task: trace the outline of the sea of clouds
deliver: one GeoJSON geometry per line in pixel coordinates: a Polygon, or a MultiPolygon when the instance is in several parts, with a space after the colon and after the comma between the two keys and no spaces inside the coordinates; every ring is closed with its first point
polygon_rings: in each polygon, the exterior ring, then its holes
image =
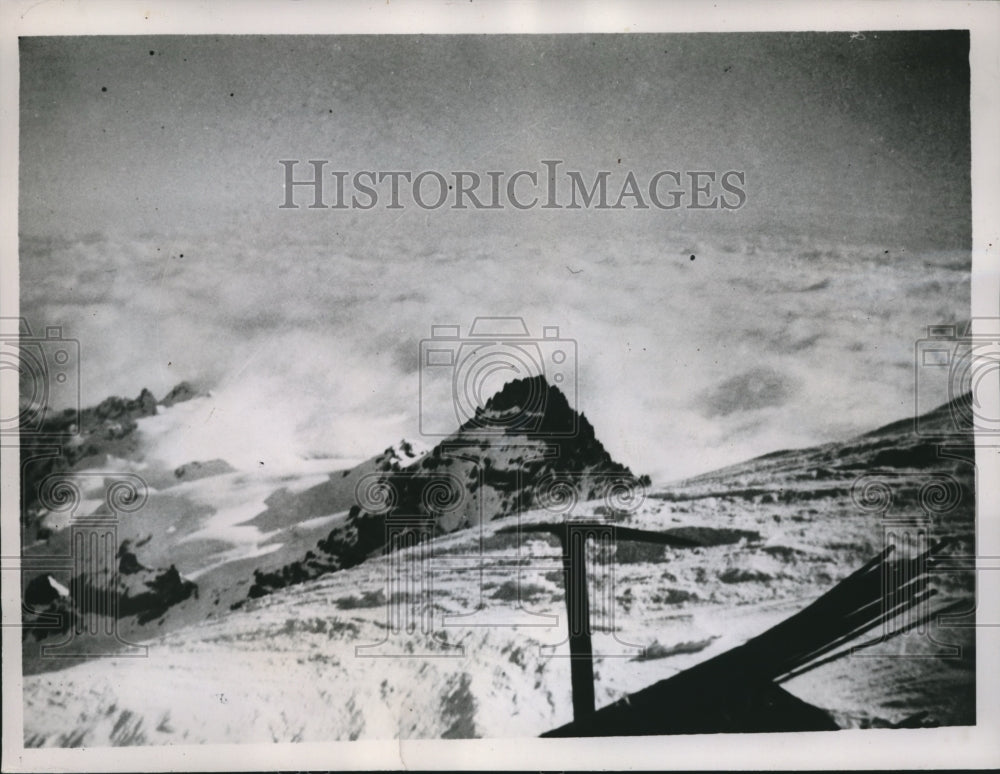
{"type": "Polygon", "coordinates": [[[420,400],[420,343],[436,324],[461,324],[463,336],[476,316],[522,316],[533,334],[557,325],[562,338],[576,340],[577,361],[574,401],[614,457],[659,481],[691,475],[766,452],[847,437],[912,413],[914,383],[913,347],[929,325],[967,320],[969,313],[969,256],[960,252],[915,253],[880,245],[821,243],[799,237],[706,235],[695,229],[658,238],[591,227],[540,235],[504,228],[439,231],[414,222],[406,228],[343,230],[325,239],[236,235],[211,238],[91,235],[77,239],[22,239],[21,311],[35,330],[55,324],[80,342],[82,403],[91,406],[110,394],[134,397],[145,386],[159,397],[185,379],[212,393],[189,410],[166,412],[151,435],[149,454],[172,463],[221,457],[242,468],[267,458],[365,458],[403,437],[420,438],[420,405],[438,427],[456,415],[445,383],[420,400]]]}

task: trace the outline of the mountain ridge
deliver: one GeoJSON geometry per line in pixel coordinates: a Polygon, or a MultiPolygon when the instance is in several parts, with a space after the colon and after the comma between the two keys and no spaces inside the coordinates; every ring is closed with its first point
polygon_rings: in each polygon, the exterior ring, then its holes
{"type": "Polygon", "coordinates": [[[86,468],[91,463],[101,464],[110,455],[125,457],[135,453],[139,449],[135,434],[139,419],[157,414],[158,406],[169,407],[200,395],[198,389],[186,380],[173,387],[163,399],[158,401],[150,390],[144,387],[136,398],[109,396],[96,405],[77,412],[72,409],[46,416],[37,432],[22,435],[20,451],[22,477],[21,486],[21,510],[22,540],[26,545],[39,538],[39,486],[44,479],[53,474],[66,474],[86,468]]]}
{"type": "MultiPolygon", "coordinates": [[[[583,414],[579,414],[577,437],[543,436],[534,420],[513,428],[506,418],[519,407],[516,390],[482,408],[500,412],[498,423],[485,411],[422,456],[398,443],[351,469],[324,473],[320,482],[304,487],[277,474],[260,482],[259,506],[250,504],[234,528],[258,533],[253,553],[235,553],[205,528],[216,516],[204,503],[224,500],[229,487],[247,487],[255,478],[218,462],[189,464],[169,473],[170,487],[153,493],[141,511],[126,517],[119,525],[120,549],[144,570],[128,577],[121,594],[146,600],[141,611],[130,602],[119,609],[132,612],[120,622],[131,638],[149,637],[150,623],[165,633],[229,613],[277,590],[360,565],[381,554],[391,513],[422,518],[431,536],[448,541],[464,534],[476,536],[479,513],[499,520],[545,508],[538,489],[523,484],[573,479],[573,498],[582,502],[600,497],[615,485],[649,488],[650,483],[610,457],[583,414]],[[420,483],[440,479],[462,483],[461,506],[433,513],[419,503],[420,483]],[[376,514],[356,506],[362,482],[400,484],[396,510],[376,514]],[[147,588],[163,594],[149,598],[147,588]]],[[[680,527],[658,519],[641,524],[646,529],[702,529],[701,522],[733,507],[753,513],[773,508],[796,527],[815,522],[831,503],[835,513],[851,507],[851,484],[864,473],[930,475],[938,470],[955,476],[962,493],[959,510],[971,509],[975,492],[969,468],[959,461],[935,458],[918,468],[907,467],[920,456],[892,453],[924,444],[911,419],[881,427],[882,436],[829,443],[796,452],[775,452],[692,480],[647,491],[647,503],[660,503],[683,520],[680,527]]],[[[764,546],[762,565],[726,568],[720,577],[728,590],[754,579],[780,578],[771,567],[773,560],[805,556],[799,542],[764,546]]],[[[60,532],[38,543],[30,553],[57,553],[65,535],[60,532]]],[[[31,656],[33,639],[26,641],[26,670],[51,669],[56,665],[31,656]]],[[[695,587],[664,592],[666,600],[697,600],[703,595],[695,587]]],[[[917,489],[907,484],[897,499],[909,508],[917,503],[917,489]]],[[[867,550],[836,548],[846,564],[865,557],[867,550]]],[[[767,535],[758,525],[742,531],[724,523],[708,530],[767,535]]],[[[35,590],[55,583],[72,586],[72,577],[57,574],[36,584],[35,590]]],[[[972,531],[959,519],[955,528],[964,545],[971,545],[972,531]]],[[[621,546],[618,557],[643,558],[649,551],[621,546]]],[[[549,408],[566,412],[556,392],[549,408]]],[[[859,539],[846,534],[834,543],[846,545],[859,539]]],[[[614,511],[597,507],[602,518],[617,518],[614,511]]],[[[127,410],[146,410],[138,397],[127,410]]],[[[930,412],[944,418],[947,405],[930,412]]],[[[705,546],[719,542],[709,534],[705,546]]],[[[62,597],[53,604],[67,606],[62,597]]]]}
{"type": "MultiPolygon", "coordinates": [[[[327,513],[319,496],[310,511],[276,510],[259,546],[281,546],[271,554],[240,558],[197,576],[199,590],[143,626],[132,616],[118,621],[125,640],[148,643],[154,659],[95,659],[75,666],[38,659],[36,641],[24,645],[25,739],[29,746],[101,746],[139,737],[146,744],[282,741],[448,736],[521,737],[560,727],[572,720],[562,552],[559,543],[538,533],[519,535],[518,526],[553,522],[553,513],[543,507],[437,536],[433,544],[431,615],[435,628],[391,636],[392,614],[426,602],[418,587],[400,589],[389,580],[416,563],[377,553],[354,566],[247,601],[253,570],[277,571],[326,539],[348,512],[327,513]],[[404,658],[361,658],[359,649],[373,656],[403,654],[404,658]],[[281,520],[308,516],[282,529],[281,520]]],[[[616,642],[634,646],[630,658],[597,657],[594,674],[596,707],[605,707],[752,640],[795,613],[889,546],[906,554],[901,525],[952,541],[953,549],[934,559],[932,589],[964,611],[976,609],[976,574],[952,560],[975,554],[975,471],[971,460],[893,453],[926,443],[910,419],[876,437],[851,439],[755,460],[687,483],[659,486],[621,516],[609,511],[603,499],[575,503],[572,517],[697,538],[690,549],[627,542],[587,551],[614,576],[591,576],[592,589],[615,610],[616,642]],[[930,500],[922,490],[932,485],[940,490],[930,500]]],[[[975,630],[967,616],[957,625],[935,626],[927,636],[915,631],[868,649],[868,658],[843,659],[781,684],[790,695],[823,711],[838,728],[889,728],[976,723],[975,630]]],[[[204,557],[205,543],[169,543],[167,534],[148,540],[148,524],[172,519],[178,534],[193,536],[217,517],[210,512],[183,512],[184,497],[229,497],[233,485],[255,480],[242,471],[196,480],[151,497],[148,505],[121,523],[121,534],[142,566],[167,566],[146,557],[167,555],[181,573],[191,570],[190,557],[204,557]]],[[[298,482],[273,476],[257,489],[262,505],[245,509],[246,516],[275,508],[274,489],[286,486],[285,504],[305,504],[298,496],[317,482],[314,475],[298,482]]],[[[392,471],[395,453],[380,453],[354,476],[378,481],[392,471]]],[[[487,430],[461,438],[475,451],[480,442],[526,438],[487,430]]],[[[429,455],[442,474],[460,464],[429,455]]],[[[427,555],[424,548],[402,549],[412,559],[427,555]]],[[[338,470],[322,480],[352,479],[338,470]]]]}

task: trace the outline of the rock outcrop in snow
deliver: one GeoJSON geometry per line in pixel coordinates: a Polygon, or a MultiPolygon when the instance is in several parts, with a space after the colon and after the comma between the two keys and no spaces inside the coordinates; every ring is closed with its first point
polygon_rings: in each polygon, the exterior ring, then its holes
{"type": "Polygon", "coordinates": [[[133,456],[138,447],[135,431],[138,419],[156,414],[158,405],[169,406],[197,395],[189,384],[183,382],[171,390],[167,397],[158,404],[154,395],[145,387],[136,398],[108,397],[96,406],[84,409],[77,414],[72,410],[47,417],[42,427],[36,432],[21,437],[22,501],[21,513],[23,540],[29,544],[45,534],[39,534],[41,510],[39,486],[47,476],[102,465],[109,455],[121,458],[133,456]]]}
{"type": "Polygon", "coordinates": [[[65,633],[84,616],[94,613],[104,614],[110,607],[107,601],[113,599],[118,618],[136,617],[138,623],[142,624],[159,618],[170,607],[198,593],[197,584],[183,577],[174,565],[165,570],[150,569],[142,564],[126,540],[117,551],[117,572],[103,572],[101,567],[96,573],[75,575],[68,589],[48,574],[38,575],[27,584],[24,591],[25,610],[23,616],[24,636],[40,640],[52,635],[65,633]],[[59,622],[49,627],[36,625],[46,620],[59,622]]]}
{"type": "Polygon", "coordinates": [[[358,479],[348,517],[301,559],[273,571],[257,571],[248,595],[257,598],[276,589],[358,564],[387,545],[387,530],[397,518],[426,520],[432,534],[441,535],[537,507],[549,501],[558,506],[569,500],[588,500],[604,496],[611,490],[640,487],[640,479],[608,454],[585,415],[575,412],[560,389],[547,383],[543,375],[509,382],[452,435],[407,467],[379,464],[379,474],[358,479]]]}

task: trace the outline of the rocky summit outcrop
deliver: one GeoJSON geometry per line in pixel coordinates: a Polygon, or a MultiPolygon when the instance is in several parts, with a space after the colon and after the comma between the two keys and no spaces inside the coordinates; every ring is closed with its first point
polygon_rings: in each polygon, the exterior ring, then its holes
{"type": "Polygon", "coordinates": [[[404,468],[390,465],[366,476],[356,477],[349,515],[300,560],[271,571],[256,571],[248,596],[257,598],[276,589],[358,564],[386,547],[387,531],[402,520],[423,522],[420,535],[440,535],[549,504],[560,509],[570,500],[587,500],[605,496],[610,490],[633,487],[645,482],[612,458],[598,439],[588,419],[573,409],[563,393],[540,376],[509,382],[458,429],[421,458],[404,468]]]}
{"type": "Polygon", "coordinates": [[[170,390],[166,396],[160,401],[160,405],[166,407],[170,407],[177,403],[185,401],[197,396],[199,394],[196,388],[186,381],[182,381],[170,390]]]}

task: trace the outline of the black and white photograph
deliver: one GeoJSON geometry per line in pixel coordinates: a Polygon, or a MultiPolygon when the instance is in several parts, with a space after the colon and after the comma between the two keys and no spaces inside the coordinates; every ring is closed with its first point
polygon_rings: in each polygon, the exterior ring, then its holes
{"type": "Polygon", "coordinates": [[[851,6],[841,20],[831,4],[810,27],[799,4],[786,22],[762,6],[676,18],[650,5],[579,18],[513,3],[484,8],[477,2],[392,9],[354,3],[354,16],[301,2],[235,5],[215,16],[180,2],[127,7],[120,18],[70,8],[78,29],[41,4],[6,2],[4,39],[2,400],[4,771],[174,768],[365,767],[628,766],[634,752],[646,767],[828,765],[998,765],[996,677],[1000,314],[995,128],[1000,92],[996,61],[997,5],[851,6]]]}

